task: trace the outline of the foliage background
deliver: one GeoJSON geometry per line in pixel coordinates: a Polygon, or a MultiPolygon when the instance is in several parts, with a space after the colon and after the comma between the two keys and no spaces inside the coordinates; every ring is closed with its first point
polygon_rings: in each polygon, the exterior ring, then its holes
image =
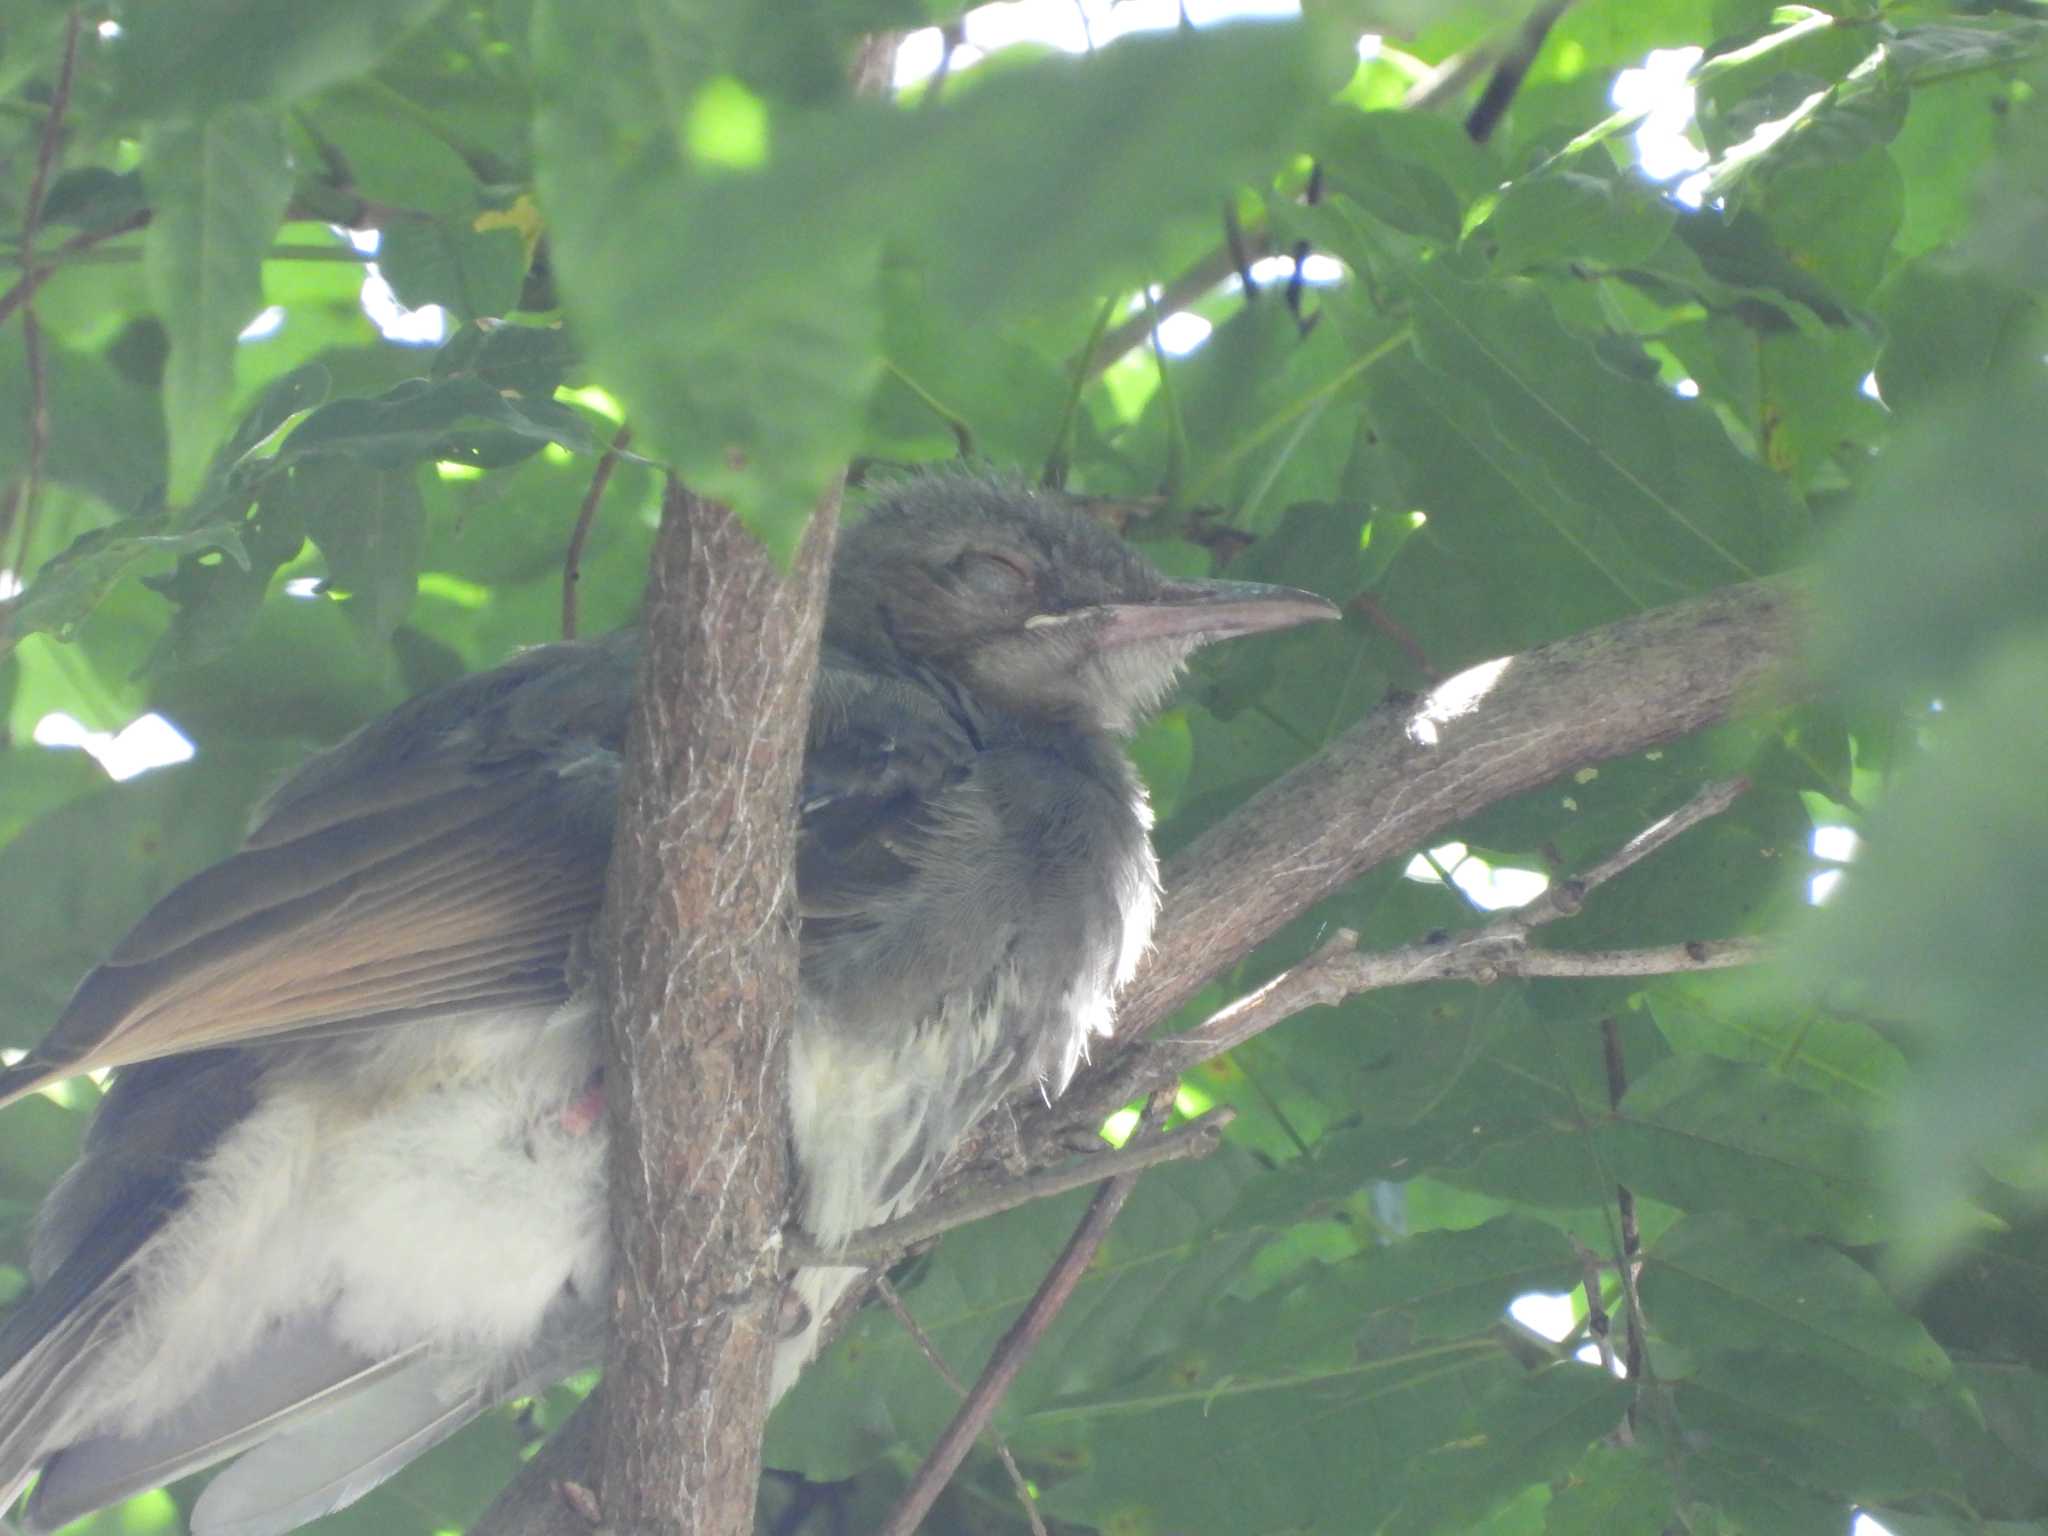
{"type": "MultiPolygon", "coordinates": [[[[1129,39],[1080,61],[1017,48],[888,105],[850,97],[843,62],[860,33],[951,21],[919,0],[576,6],[561,0],[158,0],[85,9],[65,110],[48,132],[73,13],[44,0],[0,4],[0,192],[17,284],[0,335],[0,644],[0,1045],[30,1044],[81,975],[158,894],[231,847],[252,801],[289,764],[404,697],[558,633],[564,551],[597,455],[625,418],[635,434],[591,528],[578,591],[586,634],[632,615],[665,465],[733,504],[779,550],[834,470],[970,456],[1103,498],[1163,565],[1307,584],[1347,604],[1348,622],[1219,655],[1136,745],[1172,849],[1395,690],[1727,582],[1812,566],[1826,601],[1818,704],[1750,719],[1492,809],[1457,835],[1483,863],[1563,874],[1610,851],[1713,775],[1750,774],[1747,798],[1599,896],[1556,940],[1585,948],[1771,932],[1793,957],[1767,975],[1386,992],[1299,1019],[1190,1079],[1182,1107],[1229,1101],[1241,1113],[1221,1156],[1152,1174],[999,1421],[1058,1526],[1112,1532],[1824,1532],[1868,1509],[1900,1536],[2048,1530],[2048,1168],[2038,906],[2048,849],[2042,303],[2048,200],[2041,8],[2021,0],[1777,7],[1751,0],[1585,0],[1558,19],[1488,143],[1459,126],[1484,71],[1401,105],[1433,69],[1514,38],[1525,17],[1506,4],[1314,4],[1299,22],[1129,39]],[[1255,246],[1335,257],[1342,275],[1298,295],[1219,282],[1184,301],[1215,329],[1185,356],[1104,351],[1141,293],[1216,251],[1226,209],[1255,246]],[[1629,1383],[1516,1330],[1511,1299],[1590,1286],[1621,1325],[1619,1186],[1637,1202],[1648,1361],[1629,1383]],[[1611,82],[1655,48],[1696,47],[1702,210],[1639,176],[1611,82]],[[115,786],[87,755],[34,742],[54,710],[107,732],[152,709],[190,736],[197,759],[115,786]],[[335,227],[380,228],[379,266],[405,305],[446,305],[454,331],[438,350],[394,344],[362,312],[363,257],[335,227]],[[1828,906],[1810,905],[1815,825],[1855,827],[1863,849],[1828,906]],[[1626,1092],[1611,1101],[1602,1024],[1620,1041],[1626,1092]],[[284,323],[260,341],[235,338],[266,304],[284,323]]],[[[872,1522],[953,1401],[886,1314],[867,1315],[776,1416],[763,1520],[787,1532],[872,1522]]],[[[1057,1201],[957,1234],[900,1279],[913,1309],[963,1373],[988,1349],[1075,1218],[1057,1201]]],[[[325,1528],[392,1533],[462,1528],[574,1390],[488,1420],[325,1528]]],[[[1215,981],[1191,1016],[1265,979],[1341,923],[1384,946],[1484,920],[1457,887],[1381,869],[1215,981]]],[[[11,1110],[0,1144],[0,1301],[21,1293],[28,1215],[75,1148],[96,1089],[84,1082],[11,1110]]],[[[999,1470],[974,1462],[931,1529],[1022,1528],[999,1470]]],[[[95,1518],[96,1532],[178,1531],[189,1488],[95,1518]]]]}

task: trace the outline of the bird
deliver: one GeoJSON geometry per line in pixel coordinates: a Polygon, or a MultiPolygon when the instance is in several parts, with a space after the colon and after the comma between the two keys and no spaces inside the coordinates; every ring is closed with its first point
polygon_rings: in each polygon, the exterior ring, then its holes
{"type": "MultiPolygon", "coordinates": [[[[0,1513],[34,1480],[18,1519],[33,1533],[223,1461],[190,1516],[197,1536],[275,1536],[348,1504],[484,1410],[602,1361],[609,1265],[600,1007],[584,956],[604,888],[639,631],[540,646],[407,703],[310,760],[266,800],[240,850],[167,894],[81,983],[42,1043],[0,1074],[0,1105],[84,1070],[115,1069],[77,1158],[37,1215],[28,1296],[0,1324],[0,1513]]],[[[964,1133],[1009,1093],[1065,1087],[1147,948],[1160,894],[1146,794],[1122,742],[1159,707],[1198,644],[1338,616],[1325,599],[1286,587],[1170,578],[1063,494],[959,471],[917,475],[878,490],[842,537],[831,573],[797,814],[800,997],[787,1039],[796,1218],[823,1251],[917,1204],[964,1133]]],[[[777,1346],[771,1393],[789,1389],[859,1267],[817,1264],[796,1274],[799,1325],[777,1346]]]]}

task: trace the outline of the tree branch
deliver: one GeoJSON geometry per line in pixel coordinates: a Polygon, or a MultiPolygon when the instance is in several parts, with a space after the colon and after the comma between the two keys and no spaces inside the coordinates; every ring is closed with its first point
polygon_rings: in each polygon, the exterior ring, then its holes
{"type": "Polygon", "coordinates": [[[596,1461],[598,1427],[602,1412],[602,1390],[589,1396],[566,1422],[555,1430],[470,1529],[470,1536],[592,1536],[597,1523],[584,1506],[585,1499],[595,1500],[586,1481],[596,1461]]]}
{"type": "Polygon", "coordinates": [[[1773,955],[1770,943],[1752,938],[1686,942],[1631,950],[1572,951],[1536,949],[1528,941],[1536,928],[1580,912],[1588,894],[1673,841],[1682,832],[1729,807],[1748,786],[1743,778],[1711,783],[1679,810],[1662,818],[1580,876],[1556,882],[1530,902],[1475,930],[1386,951],[1360,954],[1355,933],[1341,928],[1311,956],[1186,1032],[1130,1049],[1115,1069],[1097,1076],[1083,1093],[1062,1101],[1067,1126],[1088,1125],[1139,1095],[1150,1093],[1310,1007],[1335,1005],[1361,992],[1428,982],[1463,980],[1485,985],[1509,978],[1604,978],[1658,975],[1757,964],[1773,955]]]}
{"type": "MultiPolygon", "coordinates": [[[[1806,630],[1807,600],[1794,582],[1775,578],[1735,586],[1461,672],[1420,700],[1390,701],[1173,857],[1164,871],[1166,892],[1152,953],[1118,1009],[1116,1039],[1133,1040],[1176,1011],[1207,981],[1309,907],[1390,857],[1406,857],[1435,834],[1493,804],[1588,765],[1645,750],[1722,721],[1762,694],[1767,679],[1782,691],[1806,630]]],[[[1112,1066],[1114,1049],[1101,1051],[1085,1078],[1112,1066]]]]}
{"type": "MultiPolygon", "coordinates": [[[[909,1311],[886,1276],[877,1276],[874,1289],[936,1373],[964,1400],[969,1396],[969,1390],[950,1367],[926,1332],[909,1311]]],[[[1032,1492],[1005,1440],[1000,1433],[990,1428],[991,1443],[1004,1467],[1034,1536],[1048,1536],[1032,1492]]]]}
{"type": "MultiPolygon", "coordinates": [[[[911,1536],[974,1444],[1035,1347],[1071,1297],[1136,1184],[1137,1172],[1126,1172],[1105,1181],[1065,1247],[1041,1281],[1030,1302],[1002,1337],[981,1377],[931,1451],[878,1536],[911,1536]]],[[[1155,1128],[1171,1108],[1172,1096],[1160,1093],[1146,1109],[1146,1128],[1155,1128]]]]}
{"type": "Polygon", "coordinates": [[[621,425],[596,465],[578,512],[564,556],[561,604],[561,639],[573,640],[577,633],[577,603],[583,550],[599,504],[618,460],[631,441],[631,427],[621,425]]]}
{"type": "Polygon", "coordinates": [[[611,1204],[616,1288],[596,1483],[605,1524],[632,1533],[729,1533],[750,1529],[782,1283],[776,1242],[787,1200],[783,1038],[798,995],[792,876],[796,798],[836,515],[836,486],[810,529],[787,577],[732,512],[671,484],[653,560],[644,619],[647,635],[626,746],[619,821],[596,952],[608,1003],[611,1204]]]}
{"type": "Polygon", "coordinates": [[[618,829],[593,959],[607,998],[610,1199],[615,1259],[614,1317],[604,1391],[579,1410],[566,1446],[550,1445],[474,1529],[483,1536],[589,1536],[594,1523],[636,1536],[723,1536],[751,1530],[770,1359],[780,1333],[780,1234],[787,1198],[783,1033],[795,1005],[797,968],[791,865],[796,792],[836,517],[836,488],[815,517],[787,576],[730,511],[669,485],[643,613],[646,635],[625,751],[618,829]]]}
{"type": "Polygon", "coordinates": [[[1220,1133],[1236,1115],[1229,1106],[1220,1106],[1166,1134],[1132,1140],[1123,1146],[1085,1152],[1079,1162],[988,1185],[975,1183],[946,1201],[927,1204],[904,1216],[855,1234],[843,1248],[817,1249],[801,1232],[784,1236],[789,1257],[795,1264],[893,1264],[919,1245],[956,1228],[1008,1210],[1094,1184],[1120,1173],[1136,1173],[1168,1162],[1205,1157],[1220,1145],[1220,1133]]]}

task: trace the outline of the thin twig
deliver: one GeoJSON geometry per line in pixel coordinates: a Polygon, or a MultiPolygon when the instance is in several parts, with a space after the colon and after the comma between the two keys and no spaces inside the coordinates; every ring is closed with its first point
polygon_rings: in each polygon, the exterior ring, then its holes
{"type": "MultiPolygon", "coordinates": [[[[1263,226],[1241,232],[1241,243],[1235,251],[1229,241],[1217,247],[1162,287],[1157,303],[1160,314],[1172,314],[1193,304],[1233,276],[1241,259],[1248,255],[1253,263],[1272,252],[1271,230],[1263,226]]],[[[1091,381],[1133,350],[1145,343],[1157,321],[1143,308],[1105,334],[1085,359],[1075,359],[1091,381]]]]}
{"type": "Polygon", "coordinates": [[[965,19],[957,17],[941,26],[941,58],[929,80],[919,103],[920,109],[931,109],[937,106],[951,71],[953,55],[965,42],[965,19]]]}
{"type": "Polygon", "coordinates": [[[1728,809],[1751,785],[1747,778],[1737,777],[1708,784],[1681,808],[1641,831],[1619,850],[1571,881],[1559,882],[1512,916],[1529,928],[1557,917],[1573,915],[1584,895],[1599,887],[1677,838],[1692,827],[1728,809]]]}
{"type": "MultiPolygon", "coordinates": [[[[1226,223],[1226,239],[1162,288],[1159,302],[1162,312],[1169,314],[1193,304],[1238,271],[1248,272],[1257,259],[1273,252],[1273,238],[1268,226],[1246,231],[1226,223]]],[[[1452,55],[1408,91],[1402,103],[1403,110],[1423,111],[1435,108],[1457,94],[1495,59],[1490,50],[1476,49],[1452,55]]],[[[1093,379],[1145,341],[1154,321],[1141,311],[1106,334],[1089,358],[1074,360],[1093,379]]],[[[1570,0],[1554,0],[1539,11],[1540,30],[1535,17],[1523,25],[1523,43],[1533,34],[1537,46],[1570,0]]],[[[1294,286],[1298,287],[1305,242],[1297,246],[1294,286]]]]}
{"type": "Polygon", "coordinates": [[[18,580],[25,579],[36,525],[49,436],[49,418],[47,392],[47,366],[41,326],[31,307],[22,312],[24,360],[29,386],[26,462],[18,505],[19,525],[14,568],[18,580]]]}
{"type": "Polygon", "coordinates": [[[1208,1156],[1220,1143],[1220,1133],[1236,1115],[1231,1106],[1219,1106],[1162,1136],[1131,1138],[1123,1147],[1087,1153],[1080,1162],[973,1190],[855,1234],[843,1247],[821,1248],[799,1231],[785,1232],[784,1243],[790,1261],[799,1265],[892,1263],[918,1245],[951,1230],[995,1214],[1091,1185],[1114,1175],[1138,1172],[1167,1162],[1208,1156]]]}
{"type": "Polygon", "coordinates": [[[1614,1356],[1611,1335],[1611,1321],[1602,1297],[1602,1267],[1597,1254],[1574,1237],[1571,1242],[1582,1264],[1582,1287],[1587,1309],[1587,1329],[1598,1351],[1603,1369],[1613,1374],[1614,1356]]]}
{"type": "MultiPolygon", "coordinates": [[[[1626,1185],[1617,1184],[1617,1206],[1620,1226],[1621,1252],[1618,1265],[1623,1289],[1626,1335],[1625,1373],[1630,1381],[1640,1380],[1644,1357],[1645,1331],[1636,1284],[1641,1240],[1634,1195],[1626,1185]]],[[[1618,1109],[1627,1090],[1628,1083],[1617,1021],[1611,1016],[1602,1020],[1603,1053],[1611,1108],[1618,1109]]]]}
{"type": "MultiPolygon", "coordinates": [[[[928,1454],[901,1500],[879,1531],[877,1536],[911,1536],[972,1447],[1029,1356],[1071,1296],[1136,1184],[1136,1172],[1120,1174],[1104,1183],[1062,1253],[1048,1271],[1031,1301],[1000,1341],[986,1369],[948,1427],[928,1454]]],[[[1172,1102],[1172,1094],[1162,1091],[1153,1096],[1144,1120],[1149,1125],[1163,1119],[1172,1102]]]]}
{"type": "Polygon", "coordinates": [[[1410,663],[1432,685],[1441,684],[1445,675],[1431,664],[1419,640],[1388,613],[1372,593],[1363,591],[1345,604],[1347,611],[1360,614],[1399,648],[1410,663]]]}
{"type": "Polygon", "coordinates": [[[73,256],[105,241],[141,229],[149,223],[150,213],[144,210],[129,215],[114,224],[99,229],[82,231],[56,248],[44,266],[26,267],[21,277],[0,296],[0,322],[4,322],[73,256]]]}
{"type": "Polygon", "coordinates": [[[1149,341],[1158,378],[1158,394],[1163,410],[1166,434],[1166,461],[1160,479],[1160,488],[1170,506],[1178,503],[1185,466],[1189,456],[1185,425],[1176,397],[1174,376],[1169,368],[1160,329],[1162,314],[1149,288],[1142,296],[1149,325],[1149,341]]]}
{"type": "MultiPolygon", "coordinates": [[[[936,1372],[964,1400],[970,1391],[947,1363],[930,1337],[909,1311],[886,1276],[877,1276],[874,1285],[875,1290],[936,1372]]],[[[991,1425],[989,1430],[990,1440],[1009,1477],[1035,1536],[1048,1536],[1027,1481],[1023,1476],[1004,1437],[991,1425]]]]}
{"type": "MultiPolygon", "coordinates": [[[[1297,326],[1299,334],[1305,337],[1312,330],[1318,315],[1304,316],[1302,307],[1306,288],[1305,267],[1312,248],[1308,238],[1298,238],[1290,250],[1292,269],[1286,289],[1286,305],[1297,326]]],[[[1318,161],[1312,165],[1302,200],[1305,206],[1313,208],[1319,205],[1322,199],[1324,182],[1324,166],[1318,161]]]]}
{"type": "MultiPolygon", "coordinates": [[[[48,389],[46,359],[40,327],[31,307],[23,310],[23,341],[29,388],[26,461],[23,486],[18,503],[19,528],[14,568],[18,575],[26,570],[37,518],[49,436],[48,389]]],[[[19,249],[24,267],[34,267],[34,246],[74,79],[82,19],[75,5],[67,17],[61,62],[39,142],[23,218],[19,249]]]]}
{"type": "Polygon", "coordinates": [[[64,117],[73,85],[81,27],[81,15],[75,6],[68,15],[59,71],[43,126],[24,214],[21,248],[24,265],[32,263],[33,242],[39,223],[64,117]]]}
{"type": "Polygon", "coordinates": [[[1092,376],[1091,363],[1101,346],[1118,301],[1113,294],[1100,307],[1081,356],[1069,367],[1070,381],[1060,420],[1053,435],[1053,443],[1040,476],[1040,483],[1050,488],[1064,489],[1067,477],[1068,459],[1075,424],[1085,389],[1092,376]]]}
{"type": "Polygon", "coordinates": [[[631,441],[630,427],[622,425],[595,467],[590,484],[583,499],[565,554],[562,584],[561,615],[561,638],[569,641],[576,637],[578,588],[583,550],[597,508],[620,456],[631,441]]]}
{"type": "Polygon", "coordinates": [[[1403,96],[1400,110],[1414,112],[1433,110],[1458,94],[1491,63],[1492,55],[1488,49],[1481,47],[1466,50],[1450,55],[1413,84],[1403,96]]]}
{"type": "Polygon", "coordinates": [[[1223,206],[1223,219],[1225,231],[1225,244],[1243,291],[1245,302],[1249,305],[1257,299],[1259,291],[1252,269],[1254,261],[1246,242],[1245,235],[1235,202],[1227,199],[1223,206]]]}
{"type": "MultiPolygon", "coordinates": [[[[40,284],[61,268],[68,266],[136,264],[144,258],[141,246],[104,246],[104,241],[145,228],[152,219],[149,209],[130,213],[112,225],[83,232],[56,249],[47,266],[37,269],[36,283],[40,284]]],[[[358,250],[348,245],[277,241],[264,252],[264,261],[302,261],[347,263],[365,266],[375,260],[375,252],[358,250]]],[[[0,265],[21,266],[20,247],[0,244],[0,265]]]]}
{"type": "Polygon", "coordinates": [[[1174,1053],[1192,1067],[1240,1044],[1307,1007],[1332,1005],[1358,993],[1432,981],[1467,980],[1486,985],[1504,979],[1587,979],[1674,974],[1758,964],[1773,957],[1775,947],[1759,938],[1698,941],[1634,950],[1569,951],[1525,948],[1520,934],[1486,927],[1438,944],[1420,944],[1378,953],[1355,952],[1356,934],[1343,929],[1307,960],[1218,1012],[1191,1031],[1155,1043],[1154,1049],[1174,1053]]]}
{"type": "Polygon", "coordinates": [[[1570,6],[1572,0],[1549,0],[1526,18],[1513,45],[1499,60],[1489,81],[1465,121],[1466,134],[1476,143],[1486,143],[1505,114],[1555,23],[1570,6]]]}
{"type": "Polygon", "coordinates": [[[1747,780],[1733,779],[1708,785],[1679,810],[1651,825],[1581,876],[1557,882],[1532,901],[1481,927],[1443,939],[1376,953],[1359,953],[1356,933],[1341,928],[1306,960],[1229,1004],[1192,1029],[1139,1048],[1073,1102],[1072,1121],[1086,1123],[1262,1033],[1309,1007],[1335,1005],[1358,993],[1426,982],[1465,980],[1487,985],[1505,979],[1590,979],[1677,974],[1758,964],[1773,958],[1776,948],[1767,940],[1752,937],[1679,943],[1633,950],[1574,951],[1533,948],[1528,939],[1535,928],[1578,913],[1587,894],[1660,849],[1684,831],[1728,807],[1747,787],[1747,780]]]}

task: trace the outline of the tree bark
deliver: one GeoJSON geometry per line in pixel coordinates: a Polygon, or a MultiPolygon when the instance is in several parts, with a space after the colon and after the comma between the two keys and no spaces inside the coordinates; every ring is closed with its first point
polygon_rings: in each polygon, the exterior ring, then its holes
{"type": "MultiPolygon", "coordinates": [[[[798,993],[793,861],[796,799],[836,516],[836,495],[814,519],[790,573],[784,574],[729,510],[670,485],[642,616],[647,635],[626,743],[618,831],[593,958],[607,994],[610,1200],[614,1247],[613,1330],[595,1436],[595,1479],[551,1453],[477,1529],[586,1536],[593,1525],[636,1536],[724,1536],[751,1531],[770,1361],[779,1334],[783,1280],[777,1241],[788,1207],[783,1043],[798,993]]],[[[589,1404],[573,1438],[590,1439],[589,1404]]]]}

